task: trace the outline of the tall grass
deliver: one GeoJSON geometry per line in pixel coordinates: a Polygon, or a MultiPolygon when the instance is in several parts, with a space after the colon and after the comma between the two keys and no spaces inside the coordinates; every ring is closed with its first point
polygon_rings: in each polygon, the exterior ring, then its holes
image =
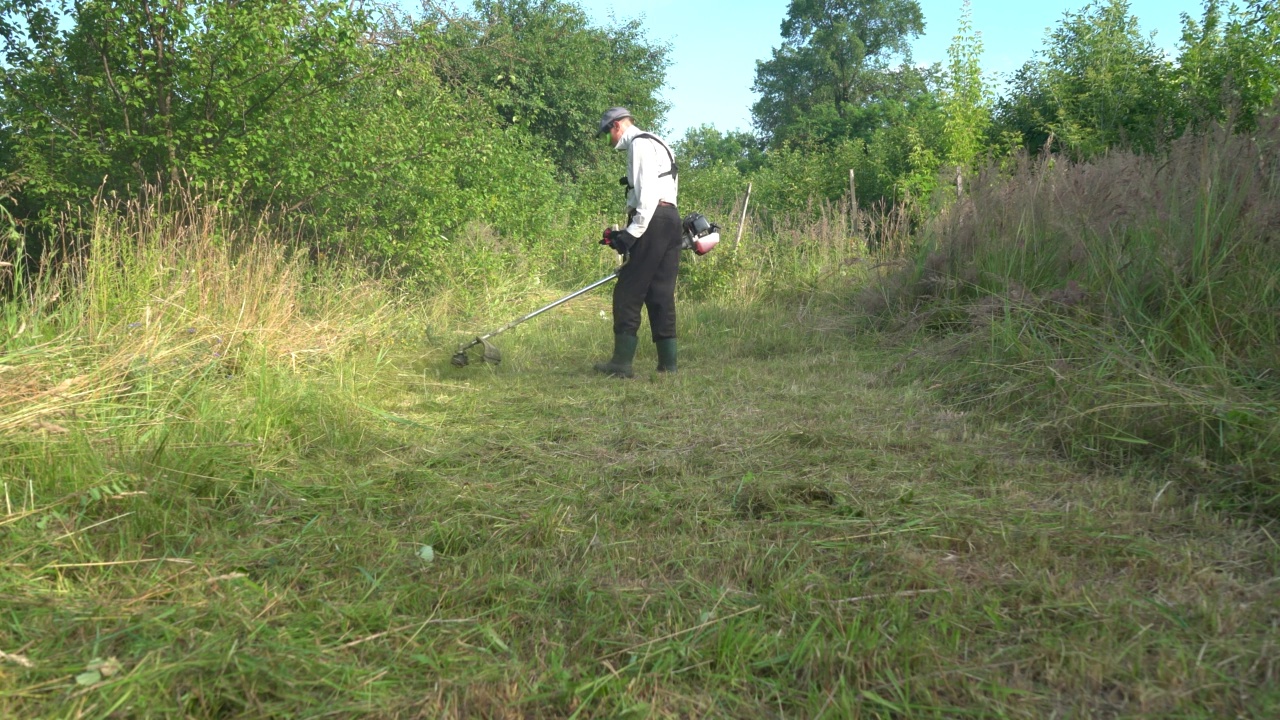
{"type": "Polygon", "coordinates": [[[29,281],[5,307],[5,332],[0,351],[0,435],[83,422],[90,416],[103,423],[115,415],[137,418],[144,407],[157,412],[167,404],[152,388],[172,392],[192,378],[235,373],[243,364],[261,361],[296,369],[318,359],[326,362],[361,344],[362,338],[386,322],[390,299],[376,284],[337,268],[316,271],[260,226],[244,226],[217,205],[190,196],[176,203],[147,192],[141,198],[103,206],[88,221],[79,251],[63,260],[59,269],[29,281]],[[328,273],[325,283],[316,283],[314,273],[328,273]]]}
{"type": "Polygon", "coordinates": [[[946,384],[965,404],[1005,413],[1041,430],[1074,455],[1107,460],[1156,455],[1248,505],[1280,510],[1280,411],[1280,162],[1280,118],[1270,118],[1248,137],[1218,129],[1200,137],[1184,137],[1161,155],[1142,156],[1119,151],[1082,165],[1056,157],[1022,158],[1012,168],[991,167],[967,196],[926,227],[906,269],[892,273],[863,295],[863,306],[879,317],[949,338],[968,365],[946,384]]]}
{"type": "Polygon", "coordinates": [[[721,243],[712,254],[699,258],[687,253],[682,264],[679,291],[684,298],[722,300],[745,305],[782,300],[801,301],[801,305],[829,299],[837,306],[850,284],[862,285],[873,267],[891,258],[900,257],[910,235],[910,224],[905,207],[880,204],[868,211],[853,208],[848,199],[832,202],[813,200],[802,211],[782,211],[750,206],[751,212],[743,213],[745,198],[741,198],[730,208],[712,207],[704,213],[721,225],[721,243]]]}

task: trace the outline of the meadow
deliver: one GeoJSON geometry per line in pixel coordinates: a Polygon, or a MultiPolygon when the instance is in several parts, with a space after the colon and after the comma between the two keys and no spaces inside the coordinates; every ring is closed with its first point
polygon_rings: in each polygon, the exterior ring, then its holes
{"type": "MultiPolygon", "coordinates": [[[[1280,708],[1277,678],[1280,543],[1266,503],[1187,479],[1177,462],[1190,462],[1202,477],[1235,478],[1221,456],[1099,453],[1083,458],[1051,432],[1056,397],[996,408],[975,403],[974,371],[1026,366],[972,355],[1008,330],[1002,322],[972,322],[973,295],[905,302],[899,272],[941,272],[934,252],[883,242],[871,253],[863,236],[899,226],[827,207],[808,221],[760,217],[738,241],[685,266],[680,373],[652,373],[653,347],[643,342],[634,381],[611,380],[589,372],[609,348],[608,292],[589,295],[499,337],[501,365],[450,366],[457,344],[572,290],[479,252],[435,292],[420,294],[340,263],[314,263],[266,225],[245,225],[213,204],[137,203],[96,215],[75,271],[29,283],[4,307],[5,339],[0,348],[0,715],[7,717],[828,717],[1272,717],[1280,708]]],[[[1039,316],[1029,302],[1008,317],[1032,334],[1039,316]]],[[[1098,318],[1075,314],[1082,336],[1105,339],[1098,318]]]]}

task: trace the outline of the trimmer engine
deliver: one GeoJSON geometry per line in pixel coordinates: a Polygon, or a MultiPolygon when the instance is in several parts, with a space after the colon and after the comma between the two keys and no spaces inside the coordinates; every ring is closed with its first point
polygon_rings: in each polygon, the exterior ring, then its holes
{"type": "Polygon", "coordinates": [[[711,222],[701,214],[694,212],[685,217],[683,221],[682,249],[692,249],[699,256],[704,255],[711,251],[720,240],[719,231],[719,226],[711,222]]]}

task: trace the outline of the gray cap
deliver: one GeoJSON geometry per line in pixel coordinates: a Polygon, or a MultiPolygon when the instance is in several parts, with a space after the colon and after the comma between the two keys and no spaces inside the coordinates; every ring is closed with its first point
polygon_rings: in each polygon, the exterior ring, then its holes
{"type": "Polygon", "coordinates": [[[613,107],[604,112],[600,124],[599,133],[602,134],[608,131],[610,127],[614,122],[623,118],[627,118],[632,117],[630,112],[624,107],[613,107]]]}

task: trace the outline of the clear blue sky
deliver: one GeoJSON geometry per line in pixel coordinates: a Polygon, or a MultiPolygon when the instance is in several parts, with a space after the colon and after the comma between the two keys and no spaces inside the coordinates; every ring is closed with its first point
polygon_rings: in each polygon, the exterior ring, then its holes
{"type": "MultiPolygon", "coordinates": [[[[663,130],[674,139],[682,137],[686,129],[708,123],[722,130],[751,129],[750,108],[757,96],[751,91],[756,61],[771,58],[771,50],[781,44],[780,27],[790,0],[569,0],[584,8],[600,24],[612,17],[623,20],[641,18],[650,40],[671,43],[671,62],[664,97],[671,106],[663,130]]],[[[1046,30],[1060,21],[1065,11],[1078,12],[1088,0],[972,0],[973,26],[983,35],[983,68],[990,81],[1015,70],[1043,47],[1046,30]]],[[[1130,14],[1137,16],[1144,34],[1156,33],[1155,43],[1170,53],[1176,48],[1181,35],[1181,13],[1200,19],[1203,13],[1203,0],[1130,0],[1130,14]]],[[[914,42],[913,59],[918,63],[946,62],[946,50],[956,32],[963,0],[919,0],[926,21],[925,34],[914,42]]]]}

